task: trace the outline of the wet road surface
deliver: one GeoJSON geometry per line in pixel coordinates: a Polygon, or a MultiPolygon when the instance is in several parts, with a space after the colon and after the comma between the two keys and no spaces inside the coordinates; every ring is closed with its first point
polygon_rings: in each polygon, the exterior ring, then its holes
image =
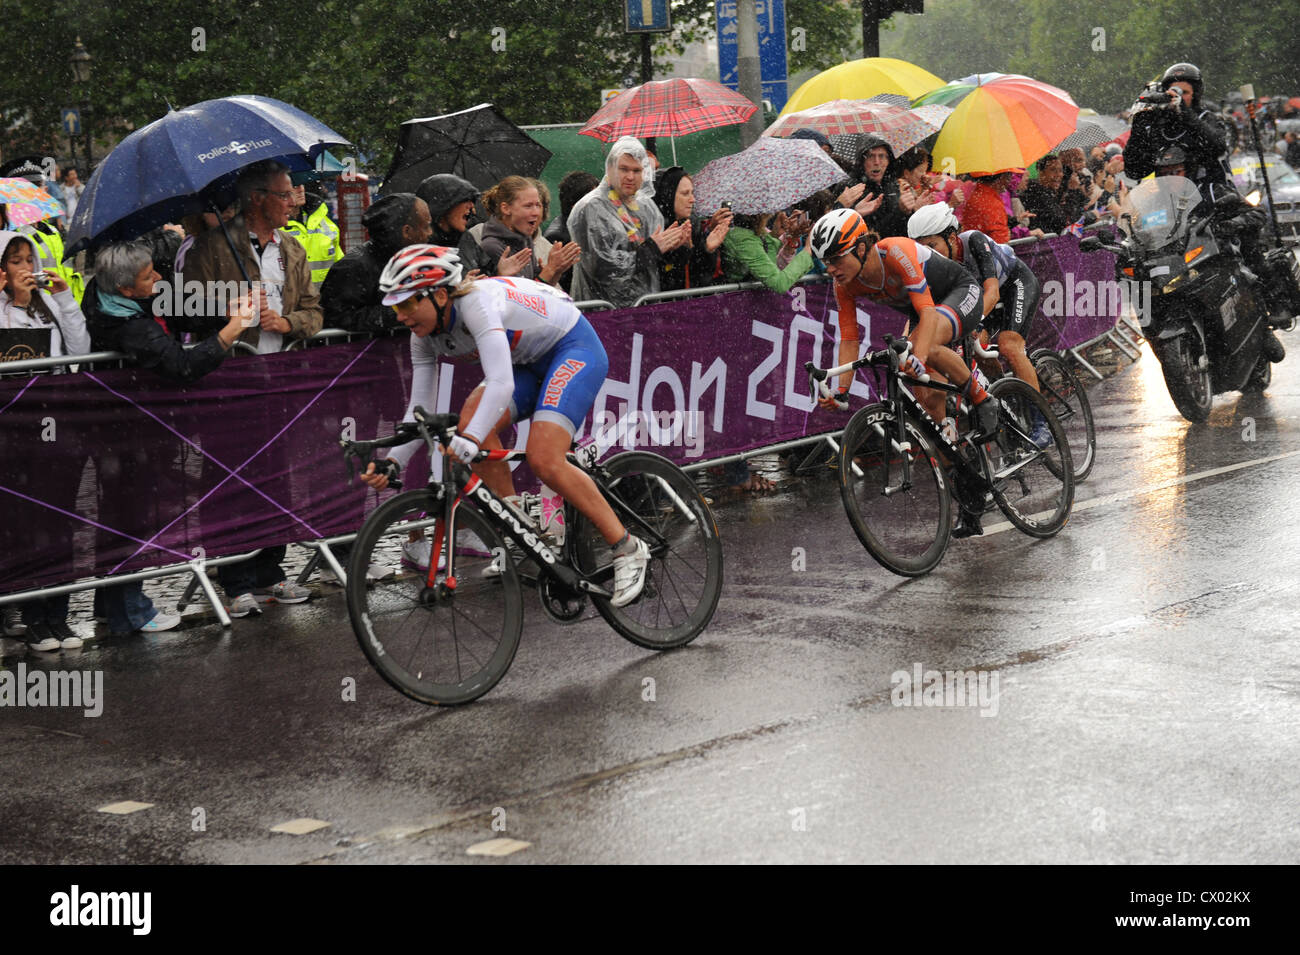
{"type": "MultiPolygon", "coordinates": [[[[102,671],[103,715],[53,708],[0,709],[0,745],[8,768],[0,812],[0,862],[488,862],[466,848],[499,837],[528,843],[507,862],[925,862],[1282,863],[1300,858],[1294,791],[1300,755],[1300,577],[1295,539],[1300,513],[1300,358],[1279,365],[1264,397],[1220,396],[1208,425],[1193,427],[1176,414],[1153,357],[1147,352],[1092,389],[1099,463],[1076,493],[1075,517],[1057,538],[1036,542],[989,515],[984,538],[954,542],[934,573],[910,582],[883,571],[862,549],[846,521],[832,472],[782,481],[779,494],[741,500],[713,490],[726,556],[726,584],[712,627],[683,651],[655,655],[623,641],[595,615],[567,628],[548,621],[527,590],[524,637],[510,673],[482,700],[461,709],[430,709],[396,694],[368,666],[354,642],[340,588],[313,580],[314,601],[219,627],[209,613],[193,612],[180,632],[91,642],[81,651],[6,656],[3,665],[102,671]],[[931,671],[968,673],[974,706],[920,692],[931,671]],[[301,817],[329,824],[304,836],[269,831],[301,817]],[[123,799],[153,806],[124,816],[95,811],[123,799]],[[920,679],[915,696],[902,698],[903,677],[920,679]]],[[[160,604],[175,584],[147,584],[160,604]]],[[[1300,333],[1282,339],[1300,353],[1300,333]]]]}

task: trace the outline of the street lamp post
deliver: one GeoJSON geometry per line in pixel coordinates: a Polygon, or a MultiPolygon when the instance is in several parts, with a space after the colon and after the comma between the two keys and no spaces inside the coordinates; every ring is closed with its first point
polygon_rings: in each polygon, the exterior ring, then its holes
{"type": "Polygon", "coordinates": [[[89,178],[93,161],[89,120],[89,102],[92,56],[83,45],[81,39],[77,36],[75,49],[70,58],[74,82],[82,91],[81,109],[81,123],[85,138],[85,147],[86,169],[82,181],[89,178]]]}

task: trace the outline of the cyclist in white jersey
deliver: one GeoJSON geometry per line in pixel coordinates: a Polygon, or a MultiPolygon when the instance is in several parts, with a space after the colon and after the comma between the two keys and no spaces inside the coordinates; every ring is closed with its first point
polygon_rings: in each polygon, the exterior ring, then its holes
{"type": "MultiPolygon", "coordinates": [[[[592,407],[609,368],[606,353],[590,324],[565,293],[542,283],[515,277],[461,281],[462,267],[456,250],[441,246],[417,245],[405,248],[391,258],[379,281],[386,305],[394,306],[400,321],[412,330],[413,386],[406,420],[413,420],[414,405],[433,407],[436,401],[436,365],[440,359],[482,364],[485,380],[472,391],[461,412],[459,433],[452,438],[449,451],[468,464],[482,450],[502,449],[498,431],[516,421],[531,418],[526,458],[533,473],[587,516],[613,549],[614,607],[634,601],[643,589],[650,553],[647,545],[627,531],[588,475],[565,459],[574,435],[592,407]]],[[[471,466],[496,495],[505,499],[516,494],[507,463],[483,461],[471,466]]],[[[381,490],[414,453],[414,444],[394,449],[387,463],[371,464],[362,479],[381,490]]]]}

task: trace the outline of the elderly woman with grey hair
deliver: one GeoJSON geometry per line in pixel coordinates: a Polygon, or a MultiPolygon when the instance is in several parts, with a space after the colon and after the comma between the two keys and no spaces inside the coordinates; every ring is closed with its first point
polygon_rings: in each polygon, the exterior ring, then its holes
{"type": "Polygon", "coordinates": [[[249,298],[240,299],[232,309],[225,325],[215,334],[187,350],[172,334],[162,309],[154,309],[155,285],[159,278],[148,246],[138,242],[121,242],[106,246],[97,253],[95,278],[87,287],[83,305],[93,350],[123,351],[131,355],[139,367],[153,369],[166,378],[184,383],[193,382],[219,366],[243,329],[255,321],[249,298]]]}
{"type": "MultiPolygon", "coordinates": [[[[192,383],[219,366],[247,322],[254,322],[250,297],[239,300],[231,310],[231,316],[221,330],[188,350],[172,335],[165,318],[154,309],[155,284],[159,279],[149,246],[139,242],[120,242],[103,247],[97,254],[95,277],[86,289],[83,304],[94,350],[124,351],[133,357],[138,368],[152,369],[165,378],[183,383],[192,383]]],[[[145,451],[127,442],[113,444],[96,456],[100,495],[100,515],[112,515],[115,502],[137,493],[142,486],[155,486],[167,476],[156,462],[150,462],[145,451]]],[[[173,629],[180,624],[181,616],[156,609],[139,581],[109,586],[97,591],[96,612],[106,616],[111,636],[120,636],[135,632],[154,633],[173,629]]],[[[113,541],[105,539],[101,546],[111,546],[113,541]]]]}

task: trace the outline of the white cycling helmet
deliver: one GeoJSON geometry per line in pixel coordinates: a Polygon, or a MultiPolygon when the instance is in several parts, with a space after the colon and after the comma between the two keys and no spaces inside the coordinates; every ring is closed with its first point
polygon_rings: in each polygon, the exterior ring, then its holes
{"type": "Polygon", "coordinates": [[[451,286],[459,283],[463,273],[463,267],[456,249],[444,246],[428,245],[413,245],[405,248],[393,255],[383,270],[379,282],[380,290],[384,293],[383,304],[391,306],[401,302],[418,293],[442,286],[451,286]]]}
{"type": "Polygon", "coordinates": [[[934,235],[941,235],[950,229],[956,231],[959,227],[958,220],[947,202],[938,202],[923,207],[912,214],[908,220],[908,237],[915,240],[934,235]]]}

